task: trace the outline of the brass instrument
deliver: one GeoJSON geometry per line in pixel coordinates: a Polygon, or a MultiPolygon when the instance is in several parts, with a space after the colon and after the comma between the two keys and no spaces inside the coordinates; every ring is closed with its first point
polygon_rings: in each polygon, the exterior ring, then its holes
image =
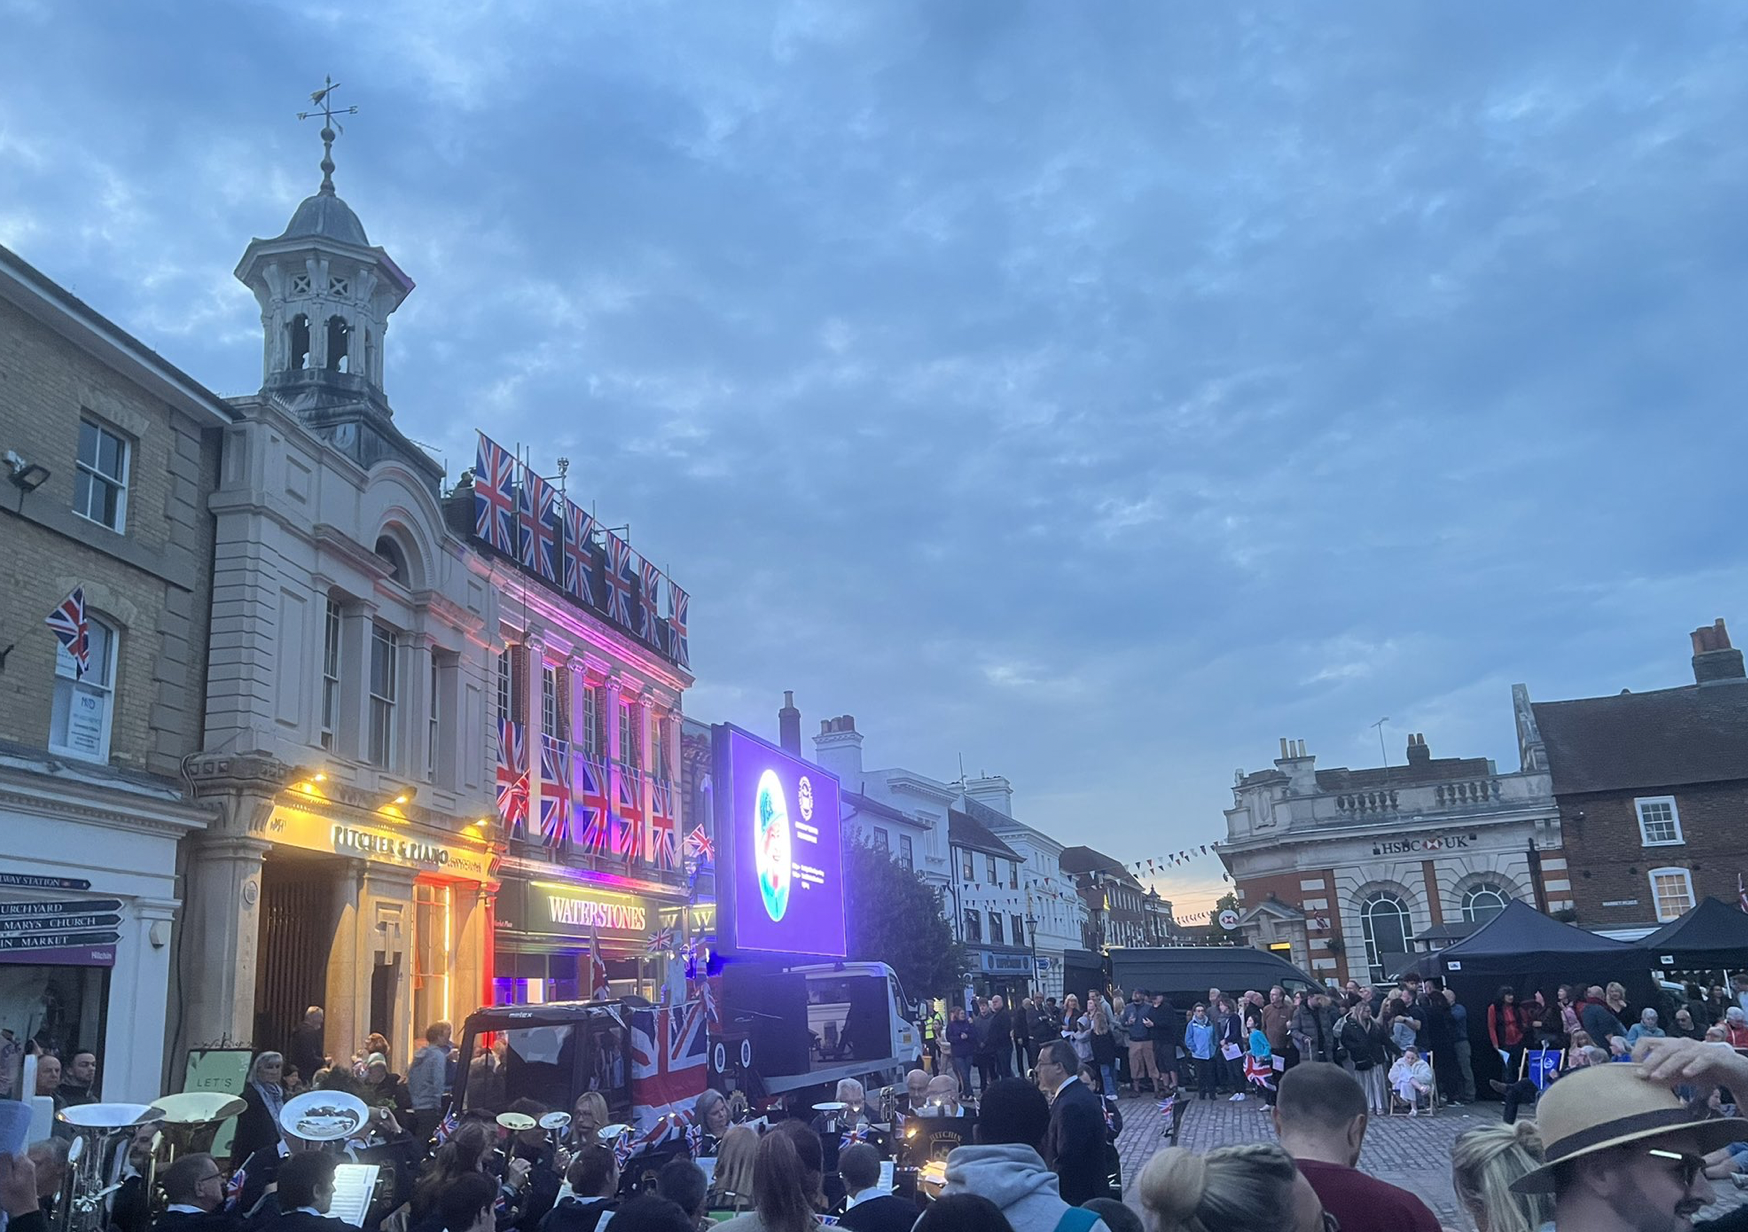
{"type": "Polygon", "coordinates": [[[898,1095],[901,1088],[891,1085],[880,1088],[878,1095],[879,1101],[879,1122],[887,1126],[892,1126],[896,1123],[898,1095]]]}
{"type": "Polygon", "coordinates": [[[123,1182],[123,1172],[139,1129],[162,1118],[161,1109],[151,1105],[111,1103],[97,1103],[68,1107],[57,1114],[57,1119],[75,1129],[69,1146],[67,1172],[54,1218],[54,1232],[108,1232],[113,1195],[123,1182]]]}
{"type": "Polygon", "coordinates": [[[162,1141],[157,1156],[159,1165],[167,1165],[187,1154],[210,1152],[223,1122],[241,1114],[247,1106],[243,1099],[219,1092],[186,1092],[161,1097],[154,1104],[160,1111],[162,1141]]]}

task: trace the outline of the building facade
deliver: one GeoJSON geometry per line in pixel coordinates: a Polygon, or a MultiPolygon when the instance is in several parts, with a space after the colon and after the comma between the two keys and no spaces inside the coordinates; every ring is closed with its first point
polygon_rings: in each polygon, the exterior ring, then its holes
{"type": "Polygon", "coordinates": [[[1634,940],[1682,914],[1707,895],[1735,903],[1748,870],[1742,839],[1742,818],[1748,815],[1748,685],[1741,651],[1732,647],[1723,620],[1691,633],[1693,684],[1646,692],[1531,704],[1526,688],[1518,685],[1520,732],[1550,768],[1571,879],[1570,897],[1579,924],[1616,938],[1634,940]]]}
{"type": "Polygon", "coordinates": [[[164,1090],[167,1002],[197,979],[180,925],[178,843],[204,830],[211,814],[189,795],[181,773],[183,758],[200,747],[214,530],[206,503],[218,477],[221,436],[236,416],[225,403],[7,250],[0,249],[0,475],[0,518],[8,564],[0,653],[0,1007],[0,1054],[0,1096],[14,1090],[19,1049],[32,1039],[65,1055],[89,1047],[100,1057],[99,1090],[107,1100],[147,1102],[164,1090]]]}
{"type": "Polygon", "coordinates": [[[1405,765],[1369,769],[1319,768],[1302,741],[1281,740],[1281,755],[1268,770],[1235,776],[1234,806],[1226,811],[1227,838],[1218,851],[1234,881],[1244,934],[1249,944],[1274,951],[1324,980],[1382,981],[1406,962],[1418,934],[1461,920],[1485,920],[1514,898],[1550,912],[1571,906],[1570,880],[1546,765],[1528,744],[1520,748],[1521,770],[1503,774],[1486,758],[1433,758],[1423,736],[1410,736],[1405,765]]]}
{"type": "Polygon", "coordinates": [[[1020,856],[1019,879],[1021,892],[1012,904],[1023,909],[1023,938],[1033,960],[1032,991],[1059,998],[1064,992],[1064,957],[1068,950],[1081,948],[1085,936],[1086,908],[1072,881],[1061,868],[1062,844],[1045,833],[1012,817],[1012,788],[1003,776],[985,776],[967,780],[960,807],[1020,856]]]}
{"type": "Polygon", "coordinates": [[[187,767],[200,797],[219,814],[187,855],[188,964],[201,975],[185,989],[181,1048],[234,1040],[280,1048],[308,1004],[327,1006],[326,1050],[348,1058],[370,1031],[385,1034],[399,1069],[426,1023],[463,1016],[491,995],[492,904],[500,855],[485,730],[498,683],[499,597],[466,538],[447,527],[441,504],[444,468],[400,432],[384,391],[388,319],[414,285],[335,193],[327,159],[323,183],[276,238],[251,240],[236,273],[262,307],[264,375],[260,393],[231,402],[239,420],[226,430],[221,478],[210,503],[216,521],[216,568],[203,745],[187,767]]]}
{"type": "MultiPolygon", "coordinates": [[[[944,910],[956,879],[950,859],[948,813],[961,793],[956,786],[905,768],[868,770],[863,767],[863,734],[856,729],[854,716],[844,715],[822,721],[819,733],[813,737],[815,762],[838,777],[847,807],[846,825],[878,846],[884,840],[893,858],[907,864],[942,895],[944,910]]],[[[783,718],[780,714],[780,736],[783,730],[783,718]]]]}
{"type": "Polygon", "coordinates": [[[1124,864],[1096,849],[1081,845],[1065,848],[1061,856],[1061,868],[1073,881],[1086,910],[1086,920],[1083,930],[1083,949],[1101,955],[1112,946],[1140,947],[1158,944],[1151,932],[1146,890],[1124,864]]]}

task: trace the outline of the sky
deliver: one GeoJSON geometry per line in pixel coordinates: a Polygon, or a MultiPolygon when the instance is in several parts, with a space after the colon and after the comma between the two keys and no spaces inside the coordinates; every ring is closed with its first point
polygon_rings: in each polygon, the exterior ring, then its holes
{"type": "MultiPolygon", "coordinates": [[[[261,380],[259,309],[231,272],[251,236],[274,236],[319,181],[317,124],[294,117],[330,73],[349,105],[334,180],[370,234],[418,284],[387,332],[386,387],[400,426],[458,473],[471,463],[476,427],[570,466],[570,487],[691,593],[692,715],[773,734],[783,689],[794,689],[806,732],[828,715],[855,714],[868,766],[1008,775],[1022,820],[1132,861],[1222,838],[1234,770],[1266,767],[1283,737],[1305,739],[1322,766],[1379,764],[1378,719],[1391,761],[1421,731],[1435,756],[1489,756],[1517,768],[1510,685],[1547,700],[1690,681],[1688,631],[1721,615],[1748,632],[1740,476],[1748,429],[1748,11],[1730,3],[1188,5],[957,0],[337,4],[0,0],[0,241],[221,394],[253,393],[261,380]]],[[[1158,883],[1184,912],[1205,908],[1222,883],[1209,857],[1158,883]]]]}

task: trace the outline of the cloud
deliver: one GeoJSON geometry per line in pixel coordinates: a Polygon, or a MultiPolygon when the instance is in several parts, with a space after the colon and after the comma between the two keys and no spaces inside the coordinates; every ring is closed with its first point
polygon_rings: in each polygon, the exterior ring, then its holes
{"type": "Polygon", "coordinates": [[[1747,432],[1739,323],[1748,313],[1745,25],[1724,7],[1668,15],[1608,2],[1575,21],[1510,6],[1280,8],[789,2],[735,4],[224,5],[208,1],[155,9],[11,3],[0,153],[11,173],[0,240],[216,389],[242,394],[259,384],[258,311],[229,275],[250,236],[275,234],[318,179],[316,134],[292,117],[328,72],[351,104],[335,178],[371,234],[419,284],[387,336],[387,388],[400,426],[460,466],[480,424],[571,464],[570,485],[692,591],[693,714],[766,728],[785,687],[812,713],[856,713],[875,761],[951,778],[958,758],[1013,777],[1024,818],[1131,859],[1220,836],[1231,768],[1267,762],[1280,735],[1303,736],[1328,764],[1375,765],[1379,714],[1394,758],[1411,730],[1441,753],[1514,758],[1508,685],[1552,698],[1681,680],[1687,630],[1720,615],[1746,620],[1734,497],[1747,432]]]}

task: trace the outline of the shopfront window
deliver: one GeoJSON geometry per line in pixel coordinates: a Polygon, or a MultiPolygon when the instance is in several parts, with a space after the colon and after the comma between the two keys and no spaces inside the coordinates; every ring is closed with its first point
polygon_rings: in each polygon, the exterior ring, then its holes
{"type": "Polygon", "coordinates": [[[416,1036],[433,1022],[448,1019],[450,1014],[450,956],[453,950],[452,895],[450,885],[420,882],[415,884],[415,944],[413,956],[413,985],[414,1029],[416,1036]]]}
{"type": "Polygon", "coordinates": [[[67,1059],[77,1050],[90,1050],[99,1057],[99,1092],[103,1072],[104,1040],[110,967],[93,965],[45,965],[0,963],[0,1099],[18,1097],[14,1089],[21,1071],[22,1051],[28,1040],[67,1059]]]}

